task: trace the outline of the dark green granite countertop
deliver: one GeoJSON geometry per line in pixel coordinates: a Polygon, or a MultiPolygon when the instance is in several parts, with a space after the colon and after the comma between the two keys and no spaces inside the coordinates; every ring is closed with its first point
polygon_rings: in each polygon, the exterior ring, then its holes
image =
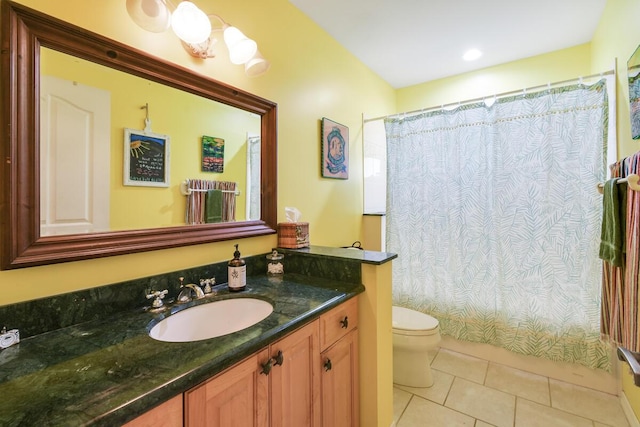
{"type": "Polygon", "coordinates": [[[365,264],[382,265],[398,257],[397,254],[393,253],[375,251],[363,250],[353,247],[343,248],[338,248],[312,245],[308,247],[294,249],[278,248],[279,251],[285,254],[304,254],[311,257],[315,257],[319,259],[337,259],[353,261],[357,261],[365,264]]]}
{"type": "Polygon", "coordinates": [[[272,279],[261,276],[248,277],[246,292],[230,294],[223,286],[216,287],[218,295],[188,304],[193,305],[226,298],[256,297],[274,304],[274,312],[263,321],[242,331],[212,339],[186,343],[160,342],[148,337],[148,328],[153,319],[167,315],[174,307],[159,313],[142,310],[126,312],[100,320],[92,321],[30,337],[0,352],[0,426],[34,426],[119,425],[132,419],[161,403],[189,389],[266,346],[273,341],[364,290],[364,286],[288,273],[283,279],[272,279]]]}

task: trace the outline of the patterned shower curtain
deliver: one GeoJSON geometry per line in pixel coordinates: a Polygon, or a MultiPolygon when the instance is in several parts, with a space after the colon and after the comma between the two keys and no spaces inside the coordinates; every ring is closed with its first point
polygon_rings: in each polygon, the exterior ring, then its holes
{"type": "Polygon", "coordinates": [[[515,352],[602,369],[610,369],[609,346],[601,341],[599,331],[602,264],[598,257],[603,197],[596,190],[596,185],[605,179],[606,162],[607,98],[605,83],[601,82],[590,86],[576,85],[499,99],[489,108],[483,103],[464,105],[452,111],[438,111],[385,121],[388,163],[387,206],[387,249],[400,255],[393,265],[393,303],[431,314],[438,319],[443,333],[458,339],[495,345],[515,352]]]}

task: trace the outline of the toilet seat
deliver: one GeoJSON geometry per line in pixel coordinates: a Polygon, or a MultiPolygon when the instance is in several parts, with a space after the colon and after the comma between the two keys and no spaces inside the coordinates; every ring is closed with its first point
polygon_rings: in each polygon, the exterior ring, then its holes
{"type": "Polygon", "coordinates": [[[414,336],[427,336],[439,334],[439,321],[433,317],[426,314],[402,307],[394,306],[392,308],[392,323],[393,333],[401,335],[414,336]]]}

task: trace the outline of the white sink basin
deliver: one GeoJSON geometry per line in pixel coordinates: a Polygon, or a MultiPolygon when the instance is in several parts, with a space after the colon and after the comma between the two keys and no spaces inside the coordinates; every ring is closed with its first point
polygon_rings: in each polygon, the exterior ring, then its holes
{"type": "Polygon", "coordinates": [[[236,332],[249,327],[268,317],[273,312],[273,306],[269,303],[260,299],[248,298],[234,298],[236,299],[221,300],[188,308],[169,316],[153,326],[149,333],[150,337],[159,341],[172,342],[188,342],[208,339],[236,332]]]}

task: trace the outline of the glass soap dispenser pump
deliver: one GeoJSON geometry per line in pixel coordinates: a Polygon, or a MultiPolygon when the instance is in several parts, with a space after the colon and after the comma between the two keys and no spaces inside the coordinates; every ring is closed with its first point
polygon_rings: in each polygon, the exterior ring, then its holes
{"type": "Polygon", "coordinates": [[[244,260],[240,258],[241,255],[238,249],[239,244],[235,244],[235,251],[232,259],[228,263],[228,285],[229,291],[234,292],[243,291],[246,286],[246,264],[244,260]]]}

